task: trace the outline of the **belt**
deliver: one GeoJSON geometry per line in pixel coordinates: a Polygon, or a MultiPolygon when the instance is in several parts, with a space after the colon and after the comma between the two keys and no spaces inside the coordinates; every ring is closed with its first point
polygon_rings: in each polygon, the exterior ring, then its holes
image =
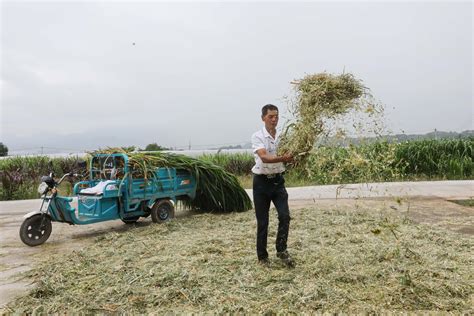
{"type": "Polygon", "coordinates": [[[280,177],[284,174],[280,173],[276,173],[272,174],[253,174],[256,176],[264,177],[268,179],[273,179],[279,177],[280,177]]]}

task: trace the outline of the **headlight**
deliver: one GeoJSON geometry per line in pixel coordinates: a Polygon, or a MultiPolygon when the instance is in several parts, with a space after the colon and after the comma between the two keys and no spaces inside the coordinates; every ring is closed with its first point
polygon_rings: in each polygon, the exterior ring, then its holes
{"type": "Polygon", "coordinates": [[[42,195],[45,193],[48,188],[48,185],[44,182],[42,182],[38,187],[38,193],[42,195]]]}

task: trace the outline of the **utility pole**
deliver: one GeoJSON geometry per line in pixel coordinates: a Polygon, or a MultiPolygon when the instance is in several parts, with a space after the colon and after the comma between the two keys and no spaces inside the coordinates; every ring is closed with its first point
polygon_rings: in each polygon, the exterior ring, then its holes
{"type": "Polygon", "coordinates": [[[189,139],[189,143],[188,150],[191,150],[191,142],[189,139]]]}

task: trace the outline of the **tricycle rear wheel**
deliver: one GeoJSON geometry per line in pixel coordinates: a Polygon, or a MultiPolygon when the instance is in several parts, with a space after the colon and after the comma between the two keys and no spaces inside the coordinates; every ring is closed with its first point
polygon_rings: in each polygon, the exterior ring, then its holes
{"type": "Polygon", "coordinates": [[[174,218],[175,213],[175,209],[173,203],[169,200],[160,200],[155,203],[152,208],[151,213],[152,221],[156,223],[166,222],[167,221],[173,218],[174,218]]]}
{"type": "Polygon", "coordinates": [[[37,246],[43,244],[49,237],[52,231],[52,226],[50,218],[44,214],[37,214],[25,219],[20,228],[20,238],[26,245],[31,246],[37,246]]]}

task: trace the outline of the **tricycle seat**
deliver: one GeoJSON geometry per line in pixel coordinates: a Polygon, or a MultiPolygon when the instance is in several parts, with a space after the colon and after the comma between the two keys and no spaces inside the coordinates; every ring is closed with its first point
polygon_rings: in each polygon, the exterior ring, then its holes
{"type": "Polygon", "coordinates": [[[101,194],[106,190],[117,190],[116,181],[112,180],[108,180],[106,181],[102,181],[98,182],[95,186],[83,189],[79,191],[79,194],[90,194],[94,195],[101,194]]]}
{"type": "Polygon", "coordinates": [[[103,195],[103,193],[90,193],[84,192],[80,192],[76,195],[81,196],[90,196],[99,197],[103,195]]]}

